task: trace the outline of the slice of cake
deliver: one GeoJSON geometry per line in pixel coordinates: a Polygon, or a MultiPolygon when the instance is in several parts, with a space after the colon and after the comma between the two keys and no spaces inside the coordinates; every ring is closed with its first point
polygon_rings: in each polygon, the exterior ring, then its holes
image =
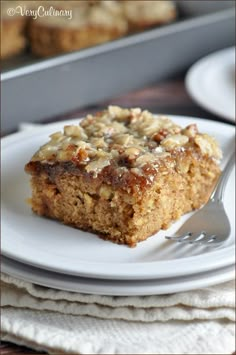
{"type": "MultiPolygon", "coordinates": [[[[49,9],[52,3],[54,9],[71,12],[71,18],[60,16],[39,17],[31,22],[29,31],[30,37],[31,48],[34,54],[44,57],[82,49],[110,41],[118,38],[127,34],[128,29],[128,25],[127,21],[124,17],[120,3],[115,1],[84,1],[48,1],[49,9]]],[[[48,5],[46,1],[45,6],[48,5]]]]}
{"type": "Polygon", "coordinates": [[[40,148],[25,167],[26,172],[31,175],[32,197],[31,202],[33,211],[39,215],[56,219],[64,223],[87,231],[91,231],[104,238],[117,243],[133,246],[162,229],[166,229],[183,214],[199,207],[207,201],[220,174],[220,170],[218,162],[221,157],[221,151],[214,139],[207,134],[199,133],[195,123],[183,128],[164,116],[155,116],[149,112],[138,109],[124,109],[111,105],[107,110],[100,112],[93,116],[89,115],[78,124],[65,126],[63,132],[57,132],[51,135],[51,140],[40,148]]]}

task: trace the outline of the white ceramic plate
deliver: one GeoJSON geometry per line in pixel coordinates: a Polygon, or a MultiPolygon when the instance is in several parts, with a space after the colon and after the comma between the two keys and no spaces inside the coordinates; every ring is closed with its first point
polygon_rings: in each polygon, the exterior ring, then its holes
{"type": "Polygon", "coordinates": [[[1,271],[16,278],[20,279],[40,285],[61,290],[83,293],[107,295],[122,296],[148,295],[169,294],[207,287],[234,279],[235,275],[235,269],[233,265],[211,271],[193,275],[163,279],[127,281],[118,281],[97,279],[85,278],[76,276],[61,274],[37,268],[24,264],[18,262],[8,258],[2,257],[1,264],[1,271]]]}
{"type": "Polygon", "coordinates": [[[188,92],[191,96],[199,105],[213,113],[230,121],[235,122],[235,46],[212,54],[200,60],[191,67],[186,76],[186,87],[188,92]]]}
{"type": "MultiPolygon", "coordinates": [[[[146,280],[187,275],[212,270],[233,264],[234,258],[235,237],[234,232],[234,175],[232,173],[225,192],[225,205],[231,223],[232,231],[230,238],[223,246],[215,248],[174,244],[164,239],[164,235],[174,233],[189,216],[185,216],[171,227],[168,231],[160,233],[139,244],[135,249],[105,241],[90,233],[85,232],[63,225],[59,222],[40,217],[32,213],[30,208],[25,201],[30,195],[29,178],[24,172],[24,165],[39,146],[48,140],[48,135],[62,128],[65,122],[55,123],[31,132],[17,133],[2,140],[2,254],[8,257],[30,265],[56,272],[92,278],[127,280],[146,280]]],[[[193,122],[197,123],[201,131],[207,132],[216,137],[220,143],[226,159],[233,148],[234,142],[234,128],[230,125],[192,118],[175,117],[171,118],[183,126],[193,122]]],[[[77,122],[77,120],[73,120],[68,123],[77,122]]]]}

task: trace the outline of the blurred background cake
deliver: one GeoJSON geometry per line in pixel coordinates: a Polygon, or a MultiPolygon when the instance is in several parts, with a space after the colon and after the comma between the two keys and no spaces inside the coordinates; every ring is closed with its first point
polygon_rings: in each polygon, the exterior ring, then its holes
{"type": "Polygon", "coordinates": [[[145,0],[134,0],[130,1],[122,0],[86,0],[70,1],[65,0],[63,1],[5,1],[1,2],[1,57],[5,58],[22,52],[28,44],[30,49],[36,56],[43,57],[69,52],[92,46],[119,38],[131,33],[147,29],[152,27],[166,24],[176,19],[177,13],[174,1],[164,0],[157,0],[151,1],[145,0]],[[59,10],[71,12],[71,16],[59,15],[55,12],[59,10]],[[33,16],[33,12],[38,10],[41,6],[41,16],[33,16]],[[18,10],[14,13],[9,13],[9,9],[18,10]],[[45,13],[50,10],[54,10],[48,15],[45,13]],[[26,13],[26,9],[32,11],[32,13],[26,13]],[[19,11],[19,6],[24,10],[19,11]]]}
{"type": "Polygon", "coordinates": [[[124,15],[128,22],[130,31],[143,30],[155,26],[162,25],[168,23],[172,21],[176,18],[176,8],[174,2],[170,1],[162,0],[141,0],[137,1],[129,0],[122,1],[124,15]]]}
{"type": "Polygon", "coordinates": [[[9,14],[8,10],[12,8],[16,8],[20,2],[23,7],[25,2],[11,1],[2,1],[1,4],[1,57],[4,58],[20,53],[25,47],[27,43],[25,30],[27,21],[25,17],[20,14],[16,13],[13,16],[13,13],[9,14]]]}
{"type": "Polygon", "coordinates": [[[128,30],[128,25],[123,15],[120,3],[116,1],[98,1],[94,2],[86,1],[65,1],[63,2],[49,2],[48,6],[53,6],[58,9],[72,9],[72,18],[56,16],[52,17],[41,17],[35,20],[31,20],[29,34],[31,46],[33,53],[40,56],[48,56],[80,49],[88,47],[115,39],[125,35],[128,30]]]}

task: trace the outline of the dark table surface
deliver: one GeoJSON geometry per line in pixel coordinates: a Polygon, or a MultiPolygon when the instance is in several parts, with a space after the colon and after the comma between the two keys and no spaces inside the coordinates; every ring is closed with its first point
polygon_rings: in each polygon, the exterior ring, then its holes
{"type": "MultiPolygon", "coordinates": [[[[233,124],[232,122],[229,122],[206,111],[193,102],[187,93],[185,87],[183,77],[168,80],[157,83],[153,86],[144,88],[140,90],[123,95],[112,99],[95,106],[89,107],[85,109],[78,109],[77,111],[62,117],[56,117],[52,119],[45,122],[53,122],[70,118],[82,117],[83,115],[97,111],[111,104],[130,107],[140,107],[144,109],[147,109],[154,113],[159,113],[175,115],[182,115],[208,119],[233,124]]],[[[5,342],[0,345],[0,354],[39,354],[38,352],[24,347],[5,342]]]]}

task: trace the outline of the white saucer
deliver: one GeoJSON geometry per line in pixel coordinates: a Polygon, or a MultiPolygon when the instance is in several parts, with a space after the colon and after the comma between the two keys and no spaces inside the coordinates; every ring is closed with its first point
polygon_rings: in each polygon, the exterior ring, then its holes
{"type": "MultiPolygon", "coordinates": [[[[231,224],[232,232],[228,241],[220,247],[207,247],[182,245],[165,240],[164,236],[173,234],[189,216],[184,216],[167,231],[163,231],[141,243],[135,248],[115,244],[101,239],[91,233],[87,233],[52,220],[40,217],[32,213],[30,207],[25,201],[31,194],[30,190],[29,177],[24,172],[24,167],[38,147],[48,140],[48,135],[59,130],[64,126],[65,122],[58,122],[30,132],[22,132],[2,139],[2,176],[1,180],[2,190],[2,255],[26,264],[60,273],[85,277],[115,280],[140,280],[163,279],[196,274],[225,267],[233,264],[235,259],[235,236],[234,232],[235,214],[234,174],[232,173],[228,182],[225,195],[225,205],[231,224]]],[[[220,143],[224,153],[223,166],[232,149],[235,138],[234,128],[230,125],[195,118],[172,116],[172,119],[182,125],[187,125],[194,122],[198,124],[200,131],[208,133],[216,137],[220,143]]],[[[66,122],[66,124],[74,122],[78,123],[78,119],[66,122]]]]}
{"type": "Polygon", "coordinates": [[[200,106],[221,117],[229,120],[235,123],[235,47],[225,49],[204,57],[193,65],[188,72],[186,78],[186,87],[189,94],[200,106]]]}
{"type": "Polygon", "coordinates": [[[183,277],[172,278],[151,280],[133,281],[118,281],[84,278],[75,276],[65,275],[44,270],[20,263],[10,259],[2,257],[1,271],[16,278],[20,279],[40,285],[52,288],[74,292],[105,295],[120,296],[151,295],[168,294],[198,289],[202,287],[207,287],[234,279],[235,275],[235,270],[233,265],[212,271],[183,277]]]}

